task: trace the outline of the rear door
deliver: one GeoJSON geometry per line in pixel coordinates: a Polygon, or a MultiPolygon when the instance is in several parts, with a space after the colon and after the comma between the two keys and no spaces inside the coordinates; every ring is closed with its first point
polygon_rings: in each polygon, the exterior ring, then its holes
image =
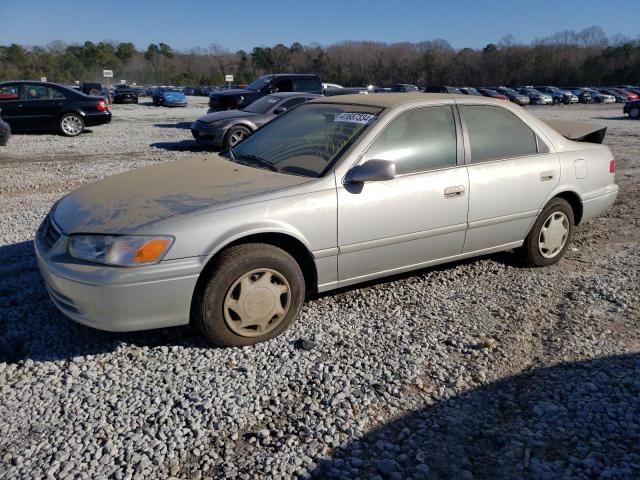
{"type": "Polygon", "coordinates": [[[559,182],[560,166],[558,157],[530,127],[519,117],[506,108],[489,105],[459,105],[465,131],[465,138],[468,149],[466,156],[469,176],[469,224],[464,247],[465,252],[485,250],[518,242],[524,239],[548,196],[559,182]]]}
{"type": "Polygon", "coordinates": [[[1,110],[0,115],[11,127],[15,131],[21,129],[19,112],[20,112],[20,84],[6,84],[1,86],[0,87],[0,108],[1,110]]]}

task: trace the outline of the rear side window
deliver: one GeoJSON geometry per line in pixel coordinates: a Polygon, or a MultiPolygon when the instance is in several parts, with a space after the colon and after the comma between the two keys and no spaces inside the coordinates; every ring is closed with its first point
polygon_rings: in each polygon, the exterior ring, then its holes
{"type": "Polygon", "coordinates": [[[295,98],[287,100],[280,105],[281,109],[282,108],[290,109],[296,106],[309,100],[309,98],[301,97],[297,97],[299,98],[295,98]]]}
{"type": "Polygon", "coordinates": [[[321,91],[322,87],[321,83],[319,79],[315,77],[298,77],[297,80],[297,90],[302,92],[317,91],[321,91]]]}
{"type": "Polygon", "coordinates": [[[365,160],[376,159],[393,161],[396,165],[397,174],[404,174],[418,172],[438,168],[455,166],[457,158],[457,149],[455,123],[451,107],[428,107],[414,110],[401,114],[390,122],[375,140],[365,155],[365,160]]]}
{"type": "Polygon", "coordinates": [[[63,94],[59,91],[53,88],[48,87],[43,85],[25,84],[23,92],[23,100],[42,100],[63,99],[65,98],[63,94]]]}
{"type": "Polygon", "coordinates": [[[19,85],[8,85],[0,87],[0,102],[5,101],[17,100],[19,96],[19,85]]]}
{"type": "Polygon", "coordinates": [[[461,106],[460,109],[468,130],[471,153],[471,162],[474,163],[537,154],[537,145],[535,133],[514,114],[503,108],[490,106],[461,106]]]}

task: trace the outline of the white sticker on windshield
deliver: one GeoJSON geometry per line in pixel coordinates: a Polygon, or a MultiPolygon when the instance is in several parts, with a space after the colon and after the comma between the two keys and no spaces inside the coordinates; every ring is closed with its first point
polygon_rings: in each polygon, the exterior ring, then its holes
{"type": "Polygon", "coordinates": [[[343,122],[363,124],[369,124],[375,119],[375,115],[362,113],[341,113],[335,117],[335,122],[343,122]]]}

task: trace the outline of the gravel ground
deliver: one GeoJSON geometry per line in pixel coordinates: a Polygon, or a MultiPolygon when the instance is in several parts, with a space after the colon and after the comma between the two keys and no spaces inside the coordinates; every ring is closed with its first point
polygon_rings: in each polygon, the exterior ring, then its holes
{"type": "Polygon", "coordinates": [[[114,121],[74,140],[50,135],[16,135],[0,155],[0,478],[377,478],[489,479],[504,478],[640,478],[640,309],[638,276],[640,264],[639,189],[640,123],[622,118],[620,106],[570,106],[533,108],[538,116],[593,120],[610,126],[606,141],[614,152],[621,191],[616,205],[598,219],[577,228],[574,243],[561,264],[544,269],[521,268],[508,252],[445,266],[322,296],[307,303],[295,325],[283,337],[250,348],[210,349],[190,327],[115,335],[78,326],[59,314],[48,299],[34,261],[31,242],[36,227],[55,199],[73,188],[106,175],[184,155],[203,154],[190,140],[189,123],[207,109],[202,98],[197,106],[173,110],[144,105],[114,106],[114,121]]]}

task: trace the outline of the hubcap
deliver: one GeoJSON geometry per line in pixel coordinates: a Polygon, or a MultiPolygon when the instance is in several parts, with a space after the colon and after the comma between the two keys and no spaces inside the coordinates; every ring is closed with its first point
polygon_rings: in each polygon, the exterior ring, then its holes
{"type": "Polygon", "coordinates": [[[75,116],[66,116],[62,121],[62,127],[65,132],[70,135],[75,135],[79,134],[82,130],[82,120],[75,116]]]}
{"type": "Polygon", "coordinates": [[[237,130],[231,133],[230,142],[232,146],[234,146],[241,141],[247,136],[246,132],[242,130],[237,130]]]}
{"type": "Polygon", "coordinates": [[[262,336],[277,327],[285,317],[290,307],[291,297],[289,283],[283,275],[273,269],[256,269],[245,274],[236,280],[226,293],[223,308],[225,321],[230,329],[235,333],[244,337],[251,337],[262,336]]]}
{"type": "Polygon", "coordinates": [[[553,258],[561,252],[566,243],[569,232],[569,221],[566,215],[562,212],[554,212],[546,219],[540,231],[539,238],[539,250],[542,256],[546,258],[553,258]]]}

